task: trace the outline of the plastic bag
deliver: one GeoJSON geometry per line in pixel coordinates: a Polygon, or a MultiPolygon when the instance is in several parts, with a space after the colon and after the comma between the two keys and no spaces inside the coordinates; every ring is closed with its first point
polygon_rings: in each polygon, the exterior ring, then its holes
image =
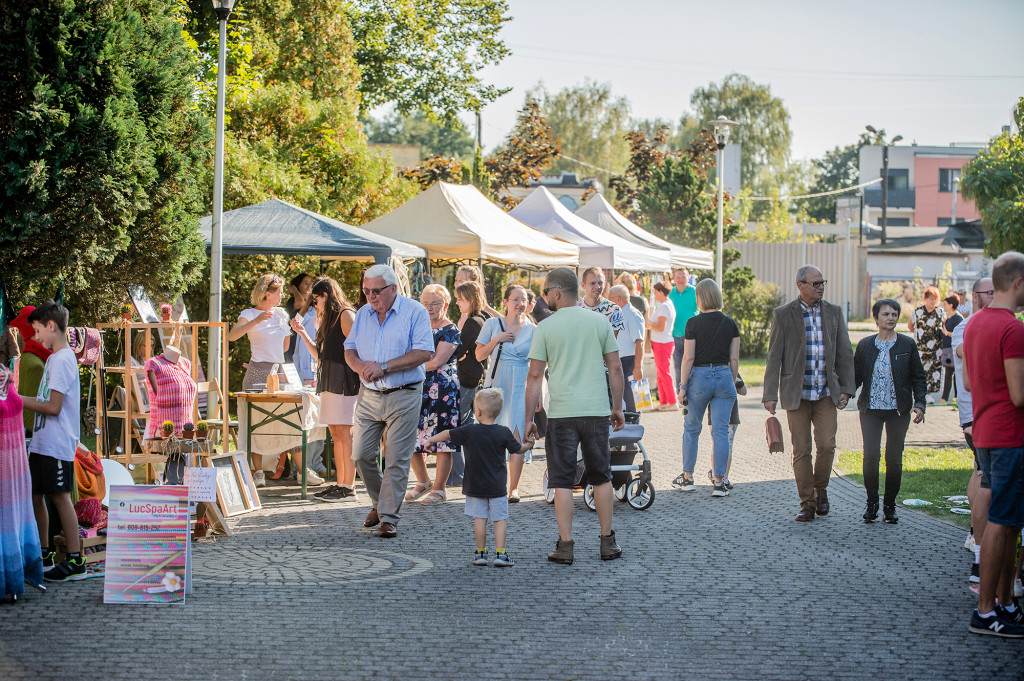
{"type": "Polygon", "coordinates": [[[654,406],[648,379],[644,378],[638,381],[634,380],[629,382],[633,393],[636,411],[639,411],[646,408],[650,408],[654,406]]]}

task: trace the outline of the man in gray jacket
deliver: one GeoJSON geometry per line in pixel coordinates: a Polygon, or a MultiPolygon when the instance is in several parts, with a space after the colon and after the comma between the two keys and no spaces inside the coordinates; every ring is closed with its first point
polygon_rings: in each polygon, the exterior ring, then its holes
{"type": "Polygon", "coordinates": [[[840,307],[822,300],[826,281],[819,269],[811,265],[805,265],[797,270],[798,299],[774,309],[767,357],[762,401],[766,410],[774,415],[778,404],[787,412],[792,444],[794,473],[802,508],[796,516],[796,521],[812,521],[816,515],[827,515],[830,509],[826,490],[834,459],[837,428],[837,409],[843,409],[855,392],[853,353],[846,324],[840,307]],[[812,461],[812,427],[816,454],[812,461]]]}

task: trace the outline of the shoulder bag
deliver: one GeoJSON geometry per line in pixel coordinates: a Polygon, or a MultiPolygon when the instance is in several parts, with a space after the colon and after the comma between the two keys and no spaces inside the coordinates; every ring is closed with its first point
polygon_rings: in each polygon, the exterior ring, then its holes
{"type": "MultiPolygon", "coordinates": [[[[495,376],[497,367],[500,360],[502,349],[504,343],[499,343],[498,347],[498,351],[491,365],[483,384],[483,388],[489,388],[493,386],[495,376]]],[[[502,334],[506,331],[502,320],[499,316],[498,321],[502,334]]]]}

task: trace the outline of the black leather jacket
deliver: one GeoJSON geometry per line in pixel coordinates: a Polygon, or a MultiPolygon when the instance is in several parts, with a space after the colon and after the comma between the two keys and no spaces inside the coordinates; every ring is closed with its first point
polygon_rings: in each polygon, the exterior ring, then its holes
{"type": "MultiPolygon", "coordinates": [[[[890,359],[893,382],[896,393],[897,411],[901,414],[909,413],[913,408],[925,409],[926,381],[923,366],[917,346],[912,338],[898,333],[896,341],[890,350],[890,359]]],[[[862,412],[869,409],[871,386],[875,363],[879,352],[875,344],[877,334],[861,339],[857,346],[854,359],[855,371],[855,386],[863,386],[858,402],[858,407],[862,412]]]]}

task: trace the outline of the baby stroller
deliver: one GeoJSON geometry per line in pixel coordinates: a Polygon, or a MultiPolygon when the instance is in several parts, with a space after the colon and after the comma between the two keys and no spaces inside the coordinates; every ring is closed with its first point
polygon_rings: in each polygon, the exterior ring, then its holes
{"type": "MultiPolygon", "coordinates": [[[[616,499],[627,503],[636,510],[645,510],[653,504],[655,497],[655,491],[651,479],[651,467],[648,455],[641,442],[645,430],[639,423],[639,412],[625,412],[625,425],[620,431],[610,431],[609,436],[610,459],[612,475],[612,483],[616,499]],[[642,461],[635,464],[635,457],[638,452],[642,454],[642,461]],[[633,477],[633,471],[640,471],[637,476],[633,477]]],[[[596,510],[594,501],[593,486],[588,483],[583,489],[584,502],[591,511],[596,510]]],[[[577,467],[575,481],[577,488],[582,480],[585,470],[581,450],[577,451],[577,467]]],[[[554,489],[548,487],[548,474],[545,469],[543,480],[543,493],[547,503],[554,503],[554,489]]]]}

